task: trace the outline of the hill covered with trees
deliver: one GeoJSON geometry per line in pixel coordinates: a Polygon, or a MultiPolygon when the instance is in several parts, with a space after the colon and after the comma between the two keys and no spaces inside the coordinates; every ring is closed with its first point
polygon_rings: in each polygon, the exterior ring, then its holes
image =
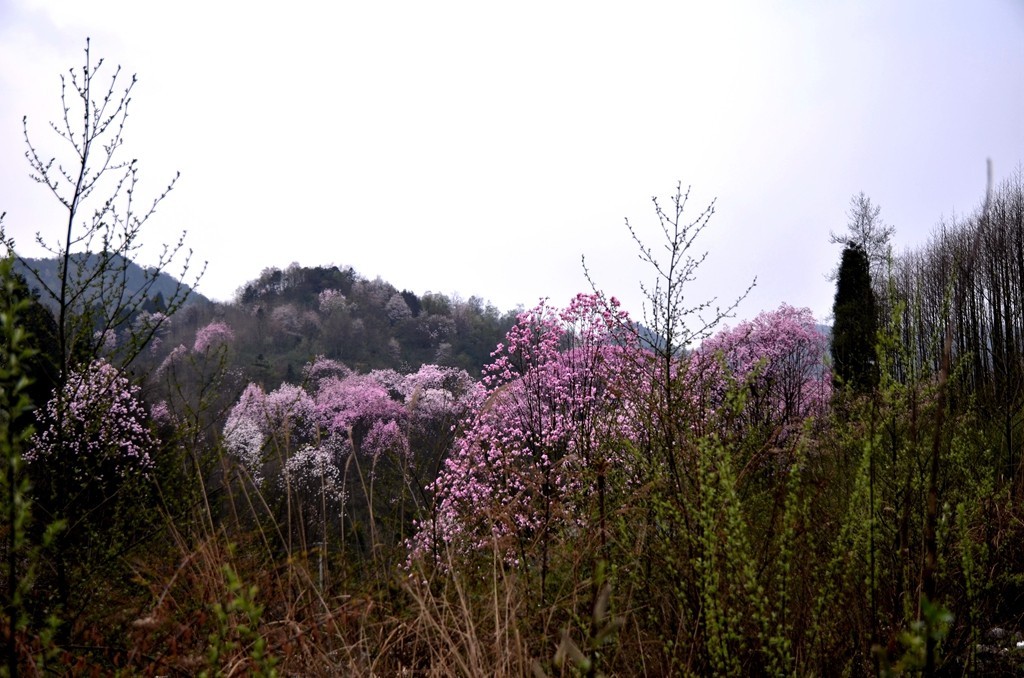
{"type": "MultiPolygon", "coordinates": [[[[407,290],[400,291],[386,281],[365,279],[350,267],[325,266],[305,267],[294,264],[283,269],[268,268],[260,277],[240,287],[234,301],[227,303],[202,302],[185,307],[165,328],[159,339],[166,349],[191,342],[197,330],[214,321],[224,322],[234,333],[229,366],[270,389],[285,381],[294,383],[302,379],[301,368],[318,356],[343,363],[360,373],[382,368],[413,372],[425,363],[458,368],[477,376],[496,345],[515,321],[515,312],[502,312],[475,296],[468,299],[427,292],[421,296],[407,290]]],[[[157,349],[143,359],[139,369],[153,369],[164,356],[157,349]]]]}
{"type": "MultiPolygon", "coordinates": [[[[195,303],[162,320],[143,352],[119,354],[160,312],[141,312],[97,346],[93,359],[72,362],[62,389],[38,416],[39,434],[20,443],[34,508],[43,515],[88,515],[63,533],[60,550],[33,551],[43,569],[30,583],[43,595],[24,607],[36,624],[55,609],[74,616],[53,645],[56,656],[88,666],[216,667],[229,656],[255,670],[379,672],[410,665],[432,670],[455,663],[475,672],[629,670],[643,663],[649,672],[780,673],[831,666],[840,655],[852,673],[946,670],[1013,671],[1024,661],[1016,648],[1022,562],[1016,549],[1021,449],[1012,369],[1004,368],[1015,334],[1004,316],[1014,297],[968,291],[995,284],[994,267],[948,290],[946,303],[928,304],[935,269],[919,264],[935,244],[888,259],[885,292],[852,235],[837,273],[836,318],[858,294],[876,300],[853,311],[872,318],[837,325],[831,338],[807,311],[783,305],[745,322],[692,335],[673,298],[661,296],[663,325],[642,329],[609,296],[593,293],[504,316],[478,302],[409,293],[338,267],[268,269],[227,304],[195,303]],[[117,605],[135,612],[114,624],[93,597],[100,584],[124,576],[128,569],[143,570],[153,586],[118,589],[117,605]],[[824,357],[849,345],[845,332],[858,339],[857,358],[835,374],[824,357]],[[234,604],[224,626],[210,626],[205,599],[234,604]],[[301,641],[273,630],[281,618],[311,634],[301,641]],[[106,639],[87,653],[71,649],[85,632],[106,639]],[[184,557],[194,564],[174,576],[162,563],[184,557]],[[147,656],[111,654],[119,643],[147,649],[147,656]],[[681,352],[669,334],[704,338],[681,352]],[[1000,327],[972,348],[972,331],[1000,327]],[[877,324],[874,341],[865,343],[864,324],[877,324]],[[175,535],[154,551],[153,534],[175,535]],[[490,348],[478,370],[468,361],[490,348]],[[68,474],[51,473],[60,458],[68,474]]],[[[959,224],[964,276],[984,261],[984,243],[1024,230],[1023,210],[983,211],[959,224]]],[[[989,205],[1015,204],[1024,190],[1019,180],[996,188],[989,205]]],[[[29,624],[16,632],[24,649],[37,642],[29,624]]],[[[686,223],[666,237],[690,241],[686,223]]]]}
{"type": "Polygon", "coordinates": [[[648,329],[638,325],[611,295],[597,289],[506,315],[480,301],[409,292],[338,267],[268,269],[227,304],[190,303],[180,285],[169,298],[154,286],[176,249],[132,288],[126,270],[148,214],[130,217],[136,164],[116,161],[131,87],[94,90],[88,50],[65,107],[104,105],[104,117],[64,114],[81,122],[66,169],[30,144],[32,168],[67,208],[69,229],[50,251],[66,254],[78,241],[107,243],[98,259],[81,258],[50,284],[23,258],[24,280],[13,271],[18,249],[0,226],[8,257],[0,261],[0,635],[6,674],[272,675],[1016,675],[1024,671],[1024,439],[1021,435],[1024,241],[1024,178],[995,186],[975,215],[942,225],[923,248],[892,256],[880,210],[863,195],[854,198],[836,279],[834,331],[824,335],[808,310],[782,305],[730,328],[724,325],[734,307],[689,298],[703,256],[694,249],[714,210],[690,217],[681,185],[667,204],[654,199],[659,242],[635,241],[650,267],[648,329]],[[103,198],[72,177],[101,177],[108,171],[121,178],[103,198]],[[99,215],[83,224],[79,209],[99,215]]]}

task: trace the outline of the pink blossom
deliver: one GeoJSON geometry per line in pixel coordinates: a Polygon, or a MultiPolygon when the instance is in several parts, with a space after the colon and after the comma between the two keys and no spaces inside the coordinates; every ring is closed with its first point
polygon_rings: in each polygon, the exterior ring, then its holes
{"type": "Polygon", "coordinates": [[[809,308],[799,309],[783,304],[777,310],[761,313],[754,320],[741,323],[733,329],[726,328],[704,342],[693,358],[691,369],[708,388],[712,399],[724,404],[726,390],[730,387],[729,377],[745,389],[746,401],[740,416],[740,425],[779,429],[779,442],[800,429],[804,420],[810,417],[819,417],[826,412],[831,394],[831,375],[825,364],[828,340],[817,328],[809,308]]]}
{"type": "Polygon", "coordinates": [[[373,423],[363,442],[363,452],[370,456],[377,457],[384,455],[396,455],[402,458],[408,457],[409,451],[409,445],[406,437],[399,427],[398,423],[394,420],[384,421],[379,420],[373,423]]]}
{"type": "Polygon", "coordinates": [[[155,372],[155,376],[160,377],[169,371],[174,369],[176,365],[188,355],[188,350],[185,345],[180,344],[168,354],[157,368],[155,372]]]}
{"type": "Polygon", "coordinates": [[[626,314],[599,295],[577,295],[566,309],[557,310],[544,303],[519,315],[518,321],[492,354],[493,362],[484,369],[485,397],[475,403],[466,420],[464,429],[433,487],[437,508],[431,524],[424,524],[411,543],[414,552],[425,553],[444,543],[458,551],[480,549],[496,541],[509,558],[520,558],[535,535],[577,519],[586,500],[580,485],[580,472],[614,463],[626,465],[626,457],[613,441],[632,439],[635,423],[626,415],[633,410],[626,401],[643,375],[637,369],[645,363],[626,314]]]}
{"type": "Polygon", "coordinates": [[[99,346],[99,352],[108,355],[114,352],[117,346],[117,336],[115,330],[109,329],[102,332],[98,331],[94,333],[94,339],[99,346]]]}
{"type": "Polygon", "coordinates": [[[357,435],[364,435],[376,420],[396,420],[404,417],[405,411],[401,404],[392,399],[389,390],[370,375],[355,375],[345,379],[329,378],[322,381],[316,394],[314,408],[317,422],[327,433],[335,435],[348,435],[351,429],[357,435]]]}
{"type": "Polygon", "coordinates": [[[132,330],[136,333],[141,335],[151,331],[155,333],[165,333],[170,323],[170,318],[163,313],[159,312],[150,313],[145,311],[141,311],[132,324],[132,330]]]}
{"type": "Polygon", "coordinates": [[[258,385],[250,383],[243,392],[238,401],[229,413],[225,430],[225,434],[244,420],[250,422],[260,430],[262,435],[288,438],[295,434],[309,436],[315,432],[317,415],[314,401],[305,390],[298,386],[285,383],[267,395],[258,385]]]}
{"type": "Polygon", "coordinates": [[[328,377],[334,377],[343,379],[353,374],[352,370],[340,362],[327,358],[322,355],[318,355],[314,360],[303,367],[303,375],[309,385],[315,387],[322,380],[328,377]]]}
{"type": "Polygon", "coordinates": [[[346,366],[320,356],[303,368],[307,383],[303,386],[284,384],[267,395],[256,383],[247,387],[229,413],[224,430],[224,446],[257,478],[262,478],[265,452],[268,447],[290,459],[293,450],[330,447],[338,455],[356,451],[368,457],[400,458],[404,463],[417,464],[413,446],[430,449],[431,454],[443,454],[437,446],[450,444],[452,426],[483,396],[479,385],[463,370],[426,365],[409,376],[390,370],[380,370],[367,375],[354,374],[346,366]]]}
{"type": "Polygon", "coordinates": [[[197,331],[193,348],[194,352],[199,353],[204,353],[211,349],[224,345],[230,342],[234,339],[234,332],[226,323],[219,321],[214,321],[197,331]]]}
{"type": "Polygon", "coordinates": [[[146,423],[146,413],[138,397],[140,389],[104,360],[100,358],[82,369],[71,373],[63,389],[52,397],[42,414],[40,431],[33,439],[33,446],[24,457],[31,463],[48,461],[63,453],[60,463],[72,463],[77,478],[84,482],[94,477],[111,475],[122,478],[136,472],[147,473],[155,466],[150,455],[156,444],[146,423]]]}
{"type": "Polygon", "coordinates": [[[166,400],[161,400],[153,405],[151,408],[151,416],[153,421],[161,425],[167,425],[173,422],[173,416],[166,400]]]}
{"type": "Polygon", "coordinates": [[[305,428],[313,423],[315,415],[315,403],[308,393],[299,386],[284,383],[265,397],[266,417],[275,426],[288,426],[288,421],[300,428],[305,428]]]}

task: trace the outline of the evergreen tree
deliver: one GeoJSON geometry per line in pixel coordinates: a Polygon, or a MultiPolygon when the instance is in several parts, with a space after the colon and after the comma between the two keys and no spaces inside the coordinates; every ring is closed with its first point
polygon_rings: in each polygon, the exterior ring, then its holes
{"type": "Polygon", "coordinates": [[[854,242],[844,248],[838,274],[837,288],[833,309],[834,320],[831,349],[836,385],[840,387],[848,387],[858,392],[870,390],[877,384],[878,377],[875,350],[875,342],[877,323],[875,295],[872,289],[869,261],[866,251],[854,242]]]}
{"type": "Polygon", "coordinates": [[[34,407],[42,407],[50,398],[58,382],[58,368],[60,361],[56,322],[51,311],[40,302],[38,293],[30,290],[24,276],[14,271],[12,259],[11,268],[1,291],[3,308],[12,307],[16,304],[23,303],[20,318],[23,328],[27,332],[26,345],[31,351],[22,362],[22,368],[31,382],[24,390],[34,407]]]}

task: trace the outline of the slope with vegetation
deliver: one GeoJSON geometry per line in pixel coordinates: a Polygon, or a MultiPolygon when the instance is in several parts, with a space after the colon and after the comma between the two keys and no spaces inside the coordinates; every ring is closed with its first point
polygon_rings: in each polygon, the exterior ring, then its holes
{"type": "MultiPolygon", "coordinates": [[[[925,249],[884,257],[890,232],[865,196],[856,197],[837,279],[835,332],[827,339],[807,311],[784,305],[731,328],[723,325],[735,305],[719,309],[688,296],[703,257],[692,249],[713,214],[713,205],[690,220],[684,191],[654,205],[663,241],[650,246],[628,225],[654,275],[642,328],[597,286],[560,307],[545,303],[508,317],[477,301],[409,293],[338,267],[269,269],[228,304],[192,303],[129,291],[120,275],[145,220],[80,222],[81,201],[108,171],[121,178],[100,205],[115,205],[136,167],[80,152],[81,172],[68,174],[68,227],[54,248],[60,278],[40,288],[0,263],[0,507],[2,630],[5,674],[280,675],[780,675],[1019,674],[1024,564],[1021,554],[1020,305],[1024,186],[1019,177],[997,188],[976,215],[940,229],[925,249]],[[70,248],[89,241],[108,244],[90,269],[76,267],[70,248]]],[[[122,131],[114,88],[95,97],[88,57],[68,103],[87,107],[80,142],[116,155],[122,131]],[[90,116],[96,98],[117,110],[90,116]]],[[[48,160],[30,145],[30,160],[47,185],[48,160]]]]}

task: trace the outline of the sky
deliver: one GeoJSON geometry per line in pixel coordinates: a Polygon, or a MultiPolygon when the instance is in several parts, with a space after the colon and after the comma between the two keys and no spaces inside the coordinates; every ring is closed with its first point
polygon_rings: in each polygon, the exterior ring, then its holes
{"type": "Polygon", "coordinates": [[[184,230],[196,262],[209,262],[198,291],[223,302],[268,266],[336,264],[415,292],[479,297],[505,311],[546,298],[562,306],[577,292],[591,290],[580,261],[583,255],[596,285],[642,317],[641,283],[653,283],[653,270],[641,262],[624,220],[657,252],[664,243],[650,198],[668,206],[678,183],[692,189],[684,220],[694,219],[714,200],[715,213],[693,251],[708,254],[686,298],[730,303],[756,278],[756,286],[736,311],[739,320],[788,302],[828,322],[835,286],[827,278],[842,254],[828,234],[846,230],[850,198],[863,190],[895,229],[894,250],[924,245],[939,222],[972,214],[984,201],[986,158],[993,162],[996,184],[1024,169],[1024,0],[992,0],[660,2],[305,2],[0,0],[0,210],[22,256],[38,256],[33,234],[59,239],[67,216],[51,194],[29,178],[21,119],[42,152],[68,158],[48,123],[60,117],[60,74],[81,66],[87,36],[106,76],[138,74],[121,152],[140,163],[140,196],[155,197],[178,170],[182,177],[143,232],[145,265],[184,230]]]}

